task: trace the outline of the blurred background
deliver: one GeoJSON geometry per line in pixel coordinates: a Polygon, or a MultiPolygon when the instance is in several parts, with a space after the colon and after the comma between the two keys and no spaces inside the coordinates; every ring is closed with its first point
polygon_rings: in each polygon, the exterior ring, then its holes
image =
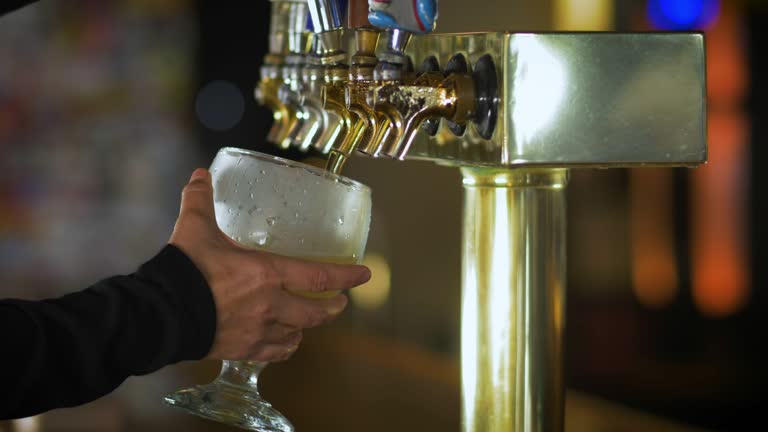
{"type": "MultiPolygon", "coordinates": [[[[758,165],[766,159],[768,92],[759,79],[767,69],[761,54],[768,35],[759,29],[768,23],[768,5],[761,1],[675,0],[480,0],[467,5],[459,0],[441,0],[438,31],[532,30],[663,31],[700,30],[707,34],[710,164],[700,169],[574,170],[569,191],[567,332],[565,362],[568,386],[567,427],[568,431],[755,430],[747,425],[766,422],[759,406],[768,381],[762,347],[765,342],[767,268],[760,264],[766,257],[765,202],[760,189],[767,182],[758,165]]],[[[299,154],[281,153],[263,143],[272,115],[252,98],[267,40],[268,1],[258,0],[236,8],[227,2],[180,0],[47,0],[0,18],[0,297],[45,298],[80,289],[101,278],[131,271],[165,245],[175,220],[181,188],[194,166],[207,166],[220,146],[235,146],[301,158],[299,154]]],[[[459,344],[461,192],[458,170],[428,164],[355,158],[345,173],[374,188],[374,214],[366,261],[374,269],[374,280],[353,292],[349,311],[331,327],[307,333],[301,349],[289,362],[271,366],[262,376],[261,392],[304,431],[460,430],[459,344]]],[[[182,386],[209,381],[219,371],[217,362],[189,362],[126,381],[116,392],[93,403],[15,422],[0,422],[0,431],[96,431],[233,430],[163,407],[161,396],[182,386]]]]}

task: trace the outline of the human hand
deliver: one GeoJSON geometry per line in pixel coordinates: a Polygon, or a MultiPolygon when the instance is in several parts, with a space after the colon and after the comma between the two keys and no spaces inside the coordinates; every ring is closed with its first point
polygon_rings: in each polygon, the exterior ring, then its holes
{"type": "Polygon", "coordinates": [[[210,286],[216,304],[217,326],[213,344],[207,358],[227,360],[245,360],[271,362],[285,360],[296,350],[302,337],[302,329],[318,326],[335,318],[346,307],[347,297],[341,294],[330,298],[306,298],[292,293],[310,292],[315,294],[348,289],[366,282],[370,277],[370,272],[365,266],[319,263],[286,257],[244,247],[228,237],[219,228],[215,219],[211,175],[206,169],[196,169],[183,191],[180,213],[169,243],[179,248],[194,262],[210,286]]]}

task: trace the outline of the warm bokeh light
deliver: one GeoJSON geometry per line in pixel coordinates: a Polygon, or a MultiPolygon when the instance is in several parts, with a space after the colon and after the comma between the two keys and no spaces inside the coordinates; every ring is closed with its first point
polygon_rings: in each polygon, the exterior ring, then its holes
{"type": "Polygon", "coordinates": [[[749,268],[747,202],[749,171],[748,129],[749,121],[743,107],[748,81],[744,38],[738,6],[731,2],[724,6],[719,22],[707,35],[708,78],[709,110],[708,116],[709,164],[692,173],[691,195],[692,225],[692,237],[691,246],[693,298],[700,311],[707,316],[720,317],[734,314],[745,304],[749,296],[750,272],[749,268]]]}
{"type": "Polygon", "coordinates": [[[554,5],[554,29],[561,31],[608,31],[613,29],[614,25],[614,0],[555,0],[554,5]]]}
{"type": "Polygon", "coordinates": [[[737,112],[717,112],[709,115],[710,164],[692,174],[692,209],[693,213],[691,250],[693,295],[695,303],[702,313],[709,316],[718,317],[730,315],[738,311],[747,301],[749,286],[746,201],[747,183],[749,171],[747,144],[748,134],[748,121],[745,114],[737,112]]]}
{"type": "Polygon", "coordinates": [[[375,253],[368,253],[362,263],[371,269],[371,279],[366,283],[350,291],[350,296],[355,305],[363,309],[377,309],[386,303],[390,295],[391,283],[391,270],[388,260],[382,255],[375,253]]]}
{"type": "MultiPolygon", "coordinates": [[[[749,169],[748,140],[749,121],[743,108],[749,82],[740,7],[735,2],[695,1],[648,1],[648,17],[652,28],[686,30],[706,27],[708,120],[708,164],[691,172],[690,207],[690,229],[691,285],[693,301],[701,313],[710,317],[725,317],[738,312],[748,300],[750,279],[747,210],[749,169]],[[674,25],[660,21],[658,13],[677,21],[674,25]]],[[[662,307],[673,300],[677,289],[677,269],[674,259],[671,173],[636,171],[631,175],[632,195],[633,285],[638,300],[649,307],[662,307]]]]}
{"type": "Polygon", "coordinates": [[[12,422],[12,430],[15,432],[37,432],[41,431],[41,416],[35,416],[14,420],[12,422]]]}
{"type": "Polygon", "coordinates": [[[674,248],[672,171],[668,169],[660,169],[641,168],[632,171],[630,178],[631,244],[633,289],[637,298],[643,305],[653,308],[662,308],[669,305],[675,298],[678,291],[678,273],[674,248]]]}
{"type": "Polygon", "coordinates": [[[734,5],[725,4],[720,18],[715,26],[705,34],[706,46],[708,111],[712,114],[724,111],[744,111],[744,104],[749,85],[749,73],[747,67],[747,56],[745,44],[745,37],[741,15],[734,5]]]}

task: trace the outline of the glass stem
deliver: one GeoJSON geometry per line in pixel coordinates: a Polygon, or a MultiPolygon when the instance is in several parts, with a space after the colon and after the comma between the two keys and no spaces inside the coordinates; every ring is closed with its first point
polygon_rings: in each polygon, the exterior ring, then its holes
{"type": "Polygon", "coordinates": [[[240,388],[258,394],[258,377],[260,373],[268,363],[243,361],[225,361],[222,362],[222,368],[220,373],[216,380],[220,383],[240,388]]]}

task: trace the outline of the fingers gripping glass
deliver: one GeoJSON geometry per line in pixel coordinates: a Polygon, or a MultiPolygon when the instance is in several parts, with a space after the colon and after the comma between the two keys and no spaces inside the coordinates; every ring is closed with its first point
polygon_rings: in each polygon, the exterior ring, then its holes
{"type": "MultiPolygon", "coordinates": [[[[361,261],[368,235],[371,207],[370,188],[346,178],[299,163],[255,152],[232,148],[224,148],[218,153],[211,166],[214,194],[215,212],[218,225],[226,235],[243,245],[283,255],[336,263],[357,263],[361,261]]],[[[166,403],[202,417],[250,430],[268,432],[294,431],[290,422],[259,395],[257,387],[258,374],[267,364],[258,362],[224,361],[220,375],[211,383],[181,390],[165,397],[166,403]]]]}

